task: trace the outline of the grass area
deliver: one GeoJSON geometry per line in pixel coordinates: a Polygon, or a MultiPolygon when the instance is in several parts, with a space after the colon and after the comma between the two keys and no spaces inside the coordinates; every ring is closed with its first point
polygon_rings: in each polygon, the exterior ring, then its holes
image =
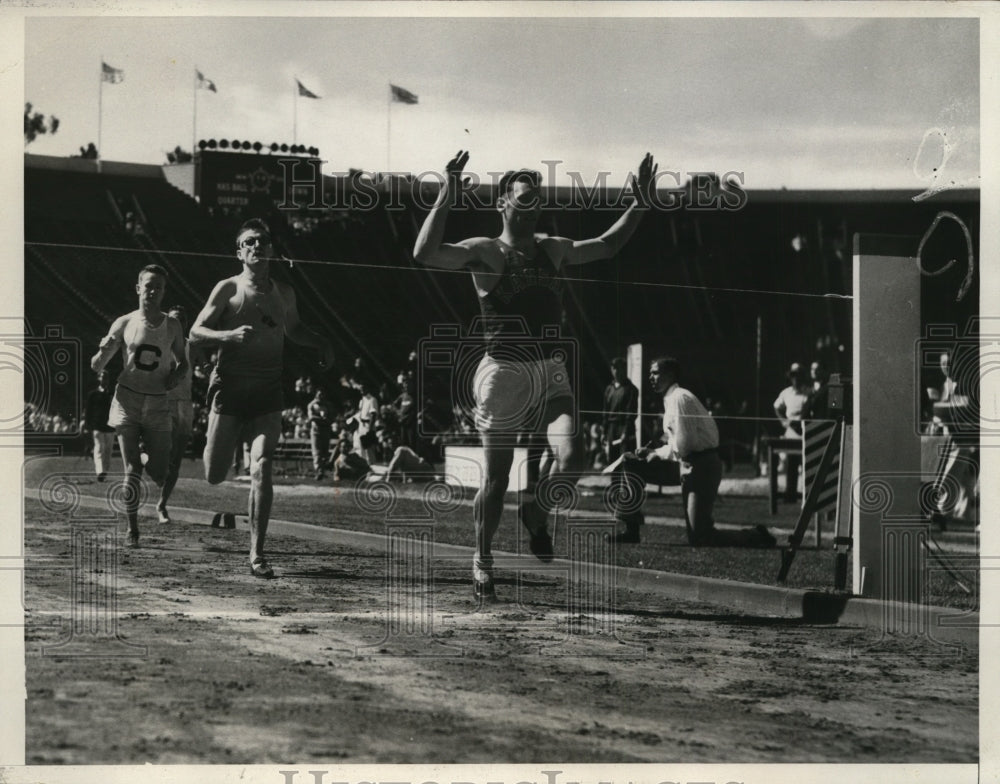
{"type": "MultiPolygon", "coordinates": [[[[273,518],[381,534],[392,519],[431,519],[435,542],[473,546],[472,490],[415,484],[391,484],[394,499],[389,499],[378,491],[386,485],[367,485],[359,489],[352,483],[319,482],[305,477],[277,476],[273,518]]],[[[646,516],[667,518],[666,524],[647,524],[642,530],[642,544],[618,546],[615,555],[617,565],[771,585],[775,584],[781,561],[780,551],[737,548],[691,548],[686,541],[679,496],[650,494],[644,509],[646,516]]],[[[231,481],[212,487],[203,480],[201,461],[185,460],[172,505],[246,515],[248,482],[231,481]]],[[[767,497],[721,496],[715,512],[719,524],[750,525],[760,523],[783,530],[775,535],[781,545],[797,521],[798,506],[780,504],[777,516],[770,516],[767,497]]],[[[827,591],[833,589],[834,555],[829,543],[816,550],[814,532],[810,530],[792,565],[786,586],[827,591]]],[[[51,474],[65,474],[83,495],[105,496],[109,485],[96,483],[89,461],[72,457],[29,459],[25,467],[25,487],[36,488],[51,474]]],[[[929,603],[978,610],[978,573],[966,557],[957,575],[973,592],[972,596],[962,591],[955,579],[933,562],[928,588],[929,603]]],[[[514,552],[528,552],[526,532],[518,523],[513,507],[505,510],[493,548],[514,552]]],[[[578,499],[580,512],[601,512],[603,505],[601,489],[583,489],[578,499]]],[[[566,554],[566,521],[561,519],[550,525],[558,557],[566,554]]]]}

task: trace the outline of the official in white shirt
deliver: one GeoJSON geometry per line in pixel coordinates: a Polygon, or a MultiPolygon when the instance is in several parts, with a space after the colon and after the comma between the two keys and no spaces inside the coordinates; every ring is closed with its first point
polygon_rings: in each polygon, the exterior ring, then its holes
{"type": "Polygon", "coordinates": [[[656,448],[642,447],[623,461],[617,473],[616,481],[629,483],[634,491],[611,494],[616,503],[615,516],[625,524],[625,531],[615,535],[618,543],[638,543],[640,539],[639,528],[643,521],[641,510],[625,511],[617,502],[622,501],[626,504],[635,491],[650,481],[658,483],[666,473],[667,461],[678,461],[688,540],[692,546],[734,546],[771,547],[776,543],[774,538],[763,525],[736,531],[715,529],[713,511],[722,475],[722,462],[718,454],[719,436],[715,422],[701,402],[690,391],[678,385],[680,369],[676,359],[662,356],[651,363],[649,373],[650,384],[656,392],[663,395],[664,406],[663,427],[664,444],[656,448]]]}

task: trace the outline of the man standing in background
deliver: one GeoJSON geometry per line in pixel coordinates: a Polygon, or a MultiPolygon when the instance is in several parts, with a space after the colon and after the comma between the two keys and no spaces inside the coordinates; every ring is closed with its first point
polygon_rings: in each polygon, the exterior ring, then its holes
{"type": "Polygon", "coordinates": [[[626,359],[617,356],[611,362],[612,381],[606,388],[604,394],[604,434],[608,464],[612,463],[624,452],[632,451],[635,447],[635,421],[638,411],[638,389],[626,376],[626,359]]]}
{"type": "Polygon", "coordinates": [[[102,370],[97,374],[98,386],[88,394],[85,410],[85,430],[91,431],[93,439],[93,460],[98,482],[104,482],[110,466],[113,450],[115,431],[107,422],[112,399],[112,393],[108,385],[109,375],[107,370],[102,370]]]}

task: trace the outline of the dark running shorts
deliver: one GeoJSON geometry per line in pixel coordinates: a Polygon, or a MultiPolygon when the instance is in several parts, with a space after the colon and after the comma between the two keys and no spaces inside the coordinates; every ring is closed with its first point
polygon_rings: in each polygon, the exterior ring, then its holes
{"type": "Polygon", "coordinates": [[[284,410],[282,387],[280,379],[273,381],[227,377],[225,379],[213,374],[207,396],[207,402],[212,413],[219,415],[235,416],[243,420],[251,420],[261,416],[284,410]]]}

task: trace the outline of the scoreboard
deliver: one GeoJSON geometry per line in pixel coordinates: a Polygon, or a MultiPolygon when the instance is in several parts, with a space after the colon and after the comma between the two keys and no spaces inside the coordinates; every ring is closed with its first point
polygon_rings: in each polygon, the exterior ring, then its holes
{"type": "MultiPolygon", "coordinates": [[[[320,178],[321,159],[305,156],[200,150],[196,156],[196,195],[203,206],[225,208],[266,213],[288,200],[289,195],[300,189],[290,182],[293,175],[297,181],[308,180],[312,171],[320,178]],[[286,193],[286,175],[289,180],[288,187],[290,191],[286,193]]],[[[306,195],[305,204],[310,202],[310,189],[305,189],[306,195]]]]}

